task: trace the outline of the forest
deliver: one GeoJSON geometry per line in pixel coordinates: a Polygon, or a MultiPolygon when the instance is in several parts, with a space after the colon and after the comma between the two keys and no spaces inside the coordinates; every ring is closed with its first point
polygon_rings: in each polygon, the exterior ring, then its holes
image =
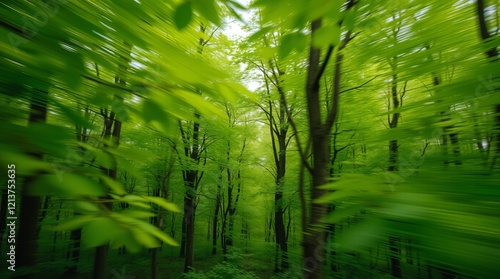
{"type": "Polygon", "coordinates": [[[37,278],[154,279],[363,278],[499,278],[500,268],[500,0],[101,0],[3,0],[0,4],[0,260],[0,278],[32,279],[37,278]]]}

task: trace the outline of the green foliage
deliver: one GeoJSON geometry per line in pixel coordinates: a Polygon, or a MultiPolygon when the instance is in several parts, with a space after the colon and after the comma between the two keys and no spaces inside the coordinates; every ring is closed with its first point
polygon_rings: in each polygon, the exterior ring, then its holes
{"type": "Polygon", "coordinates": [[[192,15],[193,13],[191,3],[190,1],[185,1],[177,6],[174,16],[174,21],[178,29],[181,30],[188,26],[188,25],[191,21],[192,15]]]}
{"type": "Polygon", "coordinates": [[[241,263],[243,258],[240,249],[233,248],[228,251],[227,257],[227,261],[218,264],[208,271],[204,272],[194,270],[190,272],[183,275],[183,278],[188,279],[221,279],[225,278],[232,279],[242,278],[247,279],[254,279],[259,278],[254,274],[243,269],[241,263]]]}
{"type": "MultiPolygon", "coordinates": [[[[198,171],[203,178],[196,192],[196,254],[210,253],[216,197],[222,197],[222,205],[236,195],[236,186],[225,180],[232,174],[241,189],[234,225],[234,247],[243,247],[255,254],[232,250],[225,261],[204,272],[189,272],[185,278],[256,278],[249,268],[261,277],[269,277],[275,260],[273,220],[276,188],[270,131],[282,129],[265,109],[279,111],[282,98],[286,100],[288,133],[287,150],[302,149],[308,161],[311,145],[309,121],[304,95],[309,68],[309,47],[318,48],[323,73],[318,78],[321,119],[334,104],[340,107],[329,137],[331,182],[321,187],[327,193],[312,202],[335,209],[321,219],[334,232],[325,247],[328,252],[326,264],[337,264],[337,271],[326,275],[337,278],[388,277],[389,238],[397,237],[404,277],[426,277],[421,269],[429,269],[428,277],[449,270],[458,276],[488,278],[498,274],[500,233],[499,198],[499,117],[495,105],[500,104],[498,56],[487,59],[485,53],[492,49],[498,52],[498,5],[486,0],[486,19],[491,38],[483,42],[479,33],[476,1],[388,1],[256,0],[249,10],[236,0],[124,1],[8,1],[0,6],[0,131],[0,165],[16,164],[17,196],[36,195],[48,201],[33,219],[41,220],[41,251],[67,258],[70,232],[82,228],[82,245],[93,247],[105,244],[139,253],[166,244],[177,247],[181,232],[180,210],[186,191],[181,171],[198,171]],[[194,121],[200,123],[200,160],[184,156],[195,144],[191,136],[180,139],[179,124],[191,135],[194,121]],[[252,35],[235,39],[228,30],[239,24],[252,35]],[[110,123],[121,123],[121,136],[105,133],[110,123]],[[312,35],[310,31],[311,21],[321,18],[323,23],[312,35]],[[390,118],[399,114],[398,127],[389,127],[390,118]],[[397,153],[391,153],[387,143],[397,141],[397,153]],[[265,266],[267,274],[260,274],[257,265],[265,266]],[[46,109],[46,119],[34,121],[46,109]],[[333,91],[339,89],[339,99],[332,99],[333,91]],[[244,223],[251,232],[243,238],[244,223]],[[401,106],[394,107],[394,92],[401,106]]],[[[307,218],[310,208],[303,208],[297,194],[300,155],[288,151],[286,174],[282,183],[291,269],[275,276],[287,278],[301,277],[301,212],[307,218]]],[[[177,249],[166,247],[158,259],[177,254],[177,249]]],[[[306,194],[310,192],[310,177],[304,176],[306,194]]],[[[219,230],[224,209],[219,214],[219,230]]]]}

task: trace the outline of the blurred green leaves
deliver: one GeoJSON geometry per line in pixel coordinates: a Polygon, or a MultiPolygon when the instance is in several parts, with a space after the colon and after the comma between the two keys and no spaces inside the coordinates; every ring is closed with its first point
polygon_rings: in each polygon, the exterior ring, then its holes
{"type": "Polygon", "coordinates": [[[184,1],[176,7],[176,8],[174,16],[174,21],[178,29],[181,30],[188,26],[188,25],[191,21],[193,13],[192,6],[190,1],[184,1]]]}
{"type": "Polygon", "coordinates": [[[350,228],[339,232],[335,242],[336,251],[356,251],[360,253],[367,253],[367,247],[386,241],[387,237],[396,235],[416,244],[413,249],[424,255],[429,264],[457,271],[472,277],[485,277],[495,273],[496,267],[495,263],[500,255],[500,214],[497,209],[500,201],[500,189],[495,177],[487,176],[474,176],[445,171],[410,177],[389,189],[390,184],[385,183],[383,175],[374,173],[369,175],[349,174],[324,187],[332,192],[320,198],[317,202],[333,203],[337,207],[322,220],[326,223],[344,224],[346,222],[353,224],[350,228]]]}
{"type": "MultiPolygon", "coordinates": [[[[221,66],[216,64],[207,53],[203,58],[198,51],[200,36],[198,23],[209,29],[221,26],[221,9],[217,1],[179,1],[176,6],[152,0],[140,1],[126,0],[119,3],[111,1],[93,2],[58,1],[49,3],[33,1],[16,2],[11,1],[0,6],[1,21],[0,34],[0,68],[4,74],[0,79],[0,107],[3,133],[0,137],[1,162],[6,164],[15,163],[21,175],[31,181],[30,194],[40,196],[54,195],[72,200],[75,211],[81,214],[61,223],[54,229],[71,230],[83,227],[84,243],[93,247],[109,242],[114,246],[126,245],[132,251],[138,251],[142,245],[149,248],[158,247],[160,241],[176,246],[175,240],[142,219],[153,217],[152,204],[173,212],[180,212],[177,206],[159,197],[131,196],[125,186],[109,176],[109,171],[118,169],[131,174],[138,174],[143,165],[158,159],[157,154],[148,153],[145,149],[122,142],[116,149],[117,136],[103,137],[106,126],[118,119],[125,129],[142,125],[175,137],[178,119],[193,119],[195,111],[203,116],[224,115],[207,99],[221,97],[237,101],[239,93],[249,95],[242,86],[238,87],[221,66]],[[37,106],[48,111],[45,123],[28,123],[28,117],[37,106]],[[101,205],[117,203],[128,203],[133,209],[115,214],[101,205]],[[202,90],[209,98],[201,97],[202,90]]],[[[240,8],[237,3],[231,3],[233,7],[240,8]]]]}

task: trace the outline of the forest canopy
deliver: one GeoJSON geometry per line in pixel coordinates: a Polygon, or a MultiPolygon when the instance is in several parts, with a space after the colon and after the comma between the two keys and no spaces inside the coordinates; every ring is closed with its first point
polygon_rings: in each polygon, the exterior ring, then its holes
{"type": "Polygon", "coordinates": [[[500,4],[499,0],[403,0],[399,1],[361,0],[112,0],[90,1],[63,0],[3,1],[0,5],[0,156],[1,176],[0,228],[1,278],[447,278],[492,278],[500,274],[500,4]]]}

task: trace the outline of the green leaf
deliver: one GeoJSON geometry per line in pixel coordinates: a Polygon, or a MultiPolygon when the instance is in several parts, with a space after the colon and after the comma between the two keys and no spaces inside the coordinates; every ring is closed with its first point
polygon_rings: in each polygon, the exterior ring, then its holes
{"type": "Polygon", "coordinates": [[[271,26],[267,26],[262,28],[253,34],[248,38],[248,41],[253,42],[258,40],[259,39],[263,36],[264,36],[274,28],[271,26]]]}
{"type": "Polygon", "coordinates": [[[153,217],[157,215],[149,211],[144,211],[127,209],[119,213],[129,216],[130,218],[142,219],[153,217]]]}
{"type": "Polygon", "coordinates": [[[112,249],[116,249],[120,248],[125,245],[128,251],[132,252],[133,253],[139,252],[142,247],[141,246],[136,240],[131,230],[131,228],[125,229],[127,228],[123,228],[119,234],[115,235],[113,239],[111,240],[109,244],[112,249]],[[128,249],[130,245],[131,249],[128,249]]]}
{"type": "Polygon", "coordinates": [[[82,232],[82,243],[87,247],[96,247],[108,243],[112,239],[118,236],[123,233],[124,228],[117,223],[113,219],[104,217],[96,218],[83,227],[82,232]]]}
{"type": "Polygon", "coordinates": [[[289,54],[294,48],[294,34],[292,33],[288,34],[287,34],[282,37],[281,42],[279,48],[278,55],[280,59],[280,60],[286,58],[289,54]]]}
{"type": "Polygon", "coordinates": [[[68,172],[64,172],[59,175],[42,175],[34,181],[28,192],[32,195],[66,194],[77,196],[102,196],[106,194],[105,186],[104,187],[96,181],[81,175],[73,174],[68,172]]]}
{"type": "Polygon", "coordinates": [[[337,208],[333,211],[323,218],[322,222],[326,223],[330,223],[333,224],[360,213],[361,210],[363,210],[363,207],[358,205],[354,205],[344,208],[337,208]]]}
{"type": "Polygon", "coordinates": [[[177,29],[181,30],[188,26],[191,21],[193,12],[192,9],[191,3],[190,1],[186,1],[177,6],[177,7],[174,14],[174,21],[177,28],[177,29]]]}
{"type": "Polygon", "coordinates": [[[329,25],[323,26],[318,29],[314,32],[313,39],[313,45],[316,47],[321,48],[325,48],[329,46],[335,46],[339,44],[340,40],[340,36],[341,32],[340,27],[336,24],[332,25],[329,25]]]}
{"type": "Polygon", "coordinates": [[[344,19],[344,24],[347,28],[348,30],[352,30],[354,27],[356,20],[356,16],[355,12],[351,9],[350,9],[346,11],[344,19]]]}
{"type": "Polygon", "coordinates": [[[123,187],[123,185],[119,182],[115,180],[104,174],[102,174],[101,176],[100,174],[100,179],[102,179],[107,186],[111,189],[112,193],[114,193],[118,195],[126,195],[127,193],[123,187]]]}
{"type": "Polygon", "coordinates": [[[147,202],[149,201],[144,198],[139,196],[131,195],[127,195],[121,198],[121,200],[125,202],[127,202],[131,205],[133,205],[147,209],[150,209],[151,207],[147,202]]]}
{"type": "Polygon", "coordinates": [[[132,229],[131,231],[136,241],[148,248],[155,248],[160,247],[161,243],[158,239],[144,231],[133,228],[132,229]]]}
{"type": "Polygon", "coordinates": [[[52,228],[52,230],[59,231],[67,231],[77,229],[82,227],[92,221],[96,218],[94,215],[80,215],[63,221],[52,228]]]}
{"type": "Polygon", "coordinates": [[[382,228],[385,226],[382,220],[375,218],[371,218],[367,220],[362,220],[361,223],[348,229],[344,231],[339,234],[336,240],[336,244],[339,251],[353,251],[362,249],[371,244],[382,235],[382,228]]]}
{"type": "Polygon", "coordinates": [[[154,120],[162,121],[164,119],[168,117],[167,115],[160,105],[159,106],[156,102],[149,100],[145,100],[143,104],[143,106],[142,111],[145,122],[150,122],[154,120]]]}
{"type": "Polygon", "coordinates": [[[89,201],[75,201],[74,203],[75,211],[77,210],[85,212],[99,212],[99,208],[96,204],[89,201]]]}
{"type": "Polygon", "coordinates": [[[174,212],[181,213],[181,212],[177,206],[177,205],[174,204],[169,202],[163,198],[159,197],[144,197],[148,200],[162,207],[167,210],[174,212]]]}
{"type": "Polygon", "coordinates": [[[213,0],[196,0],[192,3],[194,4],[197,11],[205,18],[213,23],[218,26],[221,24],[219,16],[217,9],[217,3],[213,0]]]}
{"type": "Polygon", "coordinates": [[[163,241],[165,243],[172,246],[179,246],[177,242],[171,237],[162,231],[152,224],[141,221],[138,224],[143,230],[163,241]]]}
{"type": "Polygon", "coordinates": [[[298,54],[299,53],[301,52],[306,48],[307,44],[307,39],[306,35],[300,32],[293,32],[295,33],[291,33],[287,34],[282,37],[278,52],[278,55],[280,59],[284,59],[285,58],[289,55],[292,50],[296,50],[298,54]]]}

